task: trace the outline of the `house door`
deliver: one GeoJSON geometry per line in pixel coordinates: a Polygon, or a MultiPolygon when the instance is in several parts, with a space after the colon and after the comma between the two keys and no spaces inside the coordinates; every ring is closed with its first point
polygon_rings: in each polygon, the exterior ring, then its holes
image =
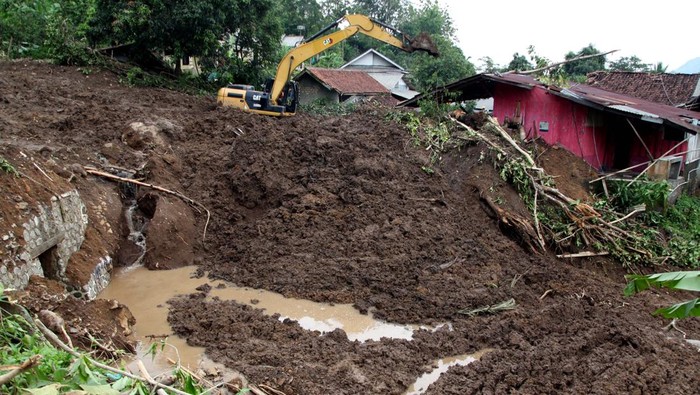
{"type": "Polygon", "coordinates": [[[623,169],[630,166],[630,154],[632,147],[632,142],[635,137],[629,127],[625,128],[623,124],[617,122],[613,128],[616,132],[611,142],[614,144],[613,169],[623,169]]]}

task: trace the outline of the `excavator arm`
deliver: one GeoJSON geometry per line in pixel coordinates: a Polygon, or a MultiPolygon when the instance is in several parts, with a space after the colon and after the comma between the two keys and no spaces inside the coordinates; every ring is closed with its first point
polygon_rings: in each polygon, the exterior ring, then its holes
{"type": "Polygon", "coordinates": [[[422,34],[412,39],[394,28],[367,16],[356,14],[345,16],[322,30],[297,47],[289,51],[279,63],[273,83],[265,92],[252,91],[249,86],[237,85],[232,88],[223,88],[219,91],[218,102],[224,105],[232,105],[248,111],[271,115],[293,115],[296,110],[296,106],[298,99],[298,90],[295,84],[289,83],[293,71],[304,62],[314,56],[327,50],[358,33],[364,34],[408,52],[425,51],[434,56],[438,56],[438,51],[429,36],[422,34]],[[328,32],[345,24],[339,31],[328,32]],[[281,103],[282,98],[286,103],[281,103]]]}

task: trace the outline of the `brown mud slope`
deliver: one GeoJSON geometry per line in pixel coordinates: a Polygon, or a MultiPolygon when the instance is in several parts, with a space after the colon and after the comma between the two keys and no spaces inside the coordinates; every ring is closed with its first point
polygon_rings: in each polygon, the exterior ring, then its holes
{"type": "MultiPolygon", "coordinates": [[[[175,210],[182,227],[166,220],[146,235],[162,251],[151,259],[151,266],[176,266],[194,261],[212,277],[319,301],[353,303],[361,310],[393,322],[423,324],[452,323],[452,330],[418,331],[412,340],[349,342],[340,330],[326,335],[303,331],[295,322],[281,322],[252,308],[195,295],[172,301],[170,324],[193,345],[205,346],[210,357],[240,371],[253,382],[266,383],[289,394],[401,394],[439,358],[492,349],[478,362],[448,371],[427,393],[694,393],[700,385],[696,370],[700,354],[675,333],[662,330],[666,322],[648,313],[685,295],[652,291],[627,300],[621,296],[624,272],[611,262],[600,260],[562,261],[550,256],[532,255],[502,233],[482,205],[479,193],[486,193],[512,211],[527,214],[514,193],[480,157],[485,148],[471,147],[449,153],[432,175],[420,169],[428,163],[425,150],[412,146],[408,132],[385,119],[382,110],[369,107],[349,117],[314,117],[302,115],[282,120],[213,107],[211,98],[195,98],[163,90],[124,87],[110,73],[81,74],[78,70],[24,62],[0,63],[0,127],[2,142],[30,150],[49,145],[55,165],[74,163],[97,166],[107,163],[128,168],[145,167],[146,181],[182,192],[207,206],[213,212],[205,242],[201,242],[205,217],[188,206],[160,206],[177,199],[166,195],[146,199],[149,214],[175,210]],[[469,318],[456,312],[494,304],[512,298],[518,303],[515,310],[469,318]],[[167,252],[175,246],[188,247],[174,258],[167,252]]],[[[700,338],[698,319],[680,323],[689,338],[700,338]]],[[[82,184],[101,182],[90,177],[74,181],[82,184]]]]}

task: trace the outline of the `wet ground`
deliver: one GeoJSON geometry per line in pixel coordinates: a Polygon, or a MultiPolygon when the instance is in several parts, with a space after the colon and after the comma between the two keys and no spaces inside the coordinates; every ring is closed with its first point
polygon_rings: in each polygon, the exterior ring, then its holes
{"type": "MultiPolygon", "coordinates": [[[[163,90],[124,87],[109,73],[84,74],[77,70],[26,62],[0,63],[0,131],[11,144],[32,153],[31,147],[50,147],[49,156],[40,164],[51,170],[51,163],[109,164],[132,169],[144,167],[144,180],[184,193],[212,211],[209,224],[203,211],[167,194],[150,196],[142,189],[137,196],[150,218],[144,264],[151,268],[181,267],[194,263],[210,288],[168,301],[168,323],[191,346],[205,348],[207,357],[245,375],[253,382],[267,384],[288,394],[405,394],[419,377],[438,368],[440,359],[486,353],[466,366],[451,366],[425,393],[430,394],[497,393],[695,393],[700,384],[696,370],[700,355],[678,332],[663,330],[667,323],[649,312],[687,296],[654,291],[631,298],[622,298],[625,270],[605,259],[562,261],[549,254],[535,256],[503,233],[481,204],[480,193],[488,193],[514,212],[528,212],[482,157],[487,147],[464,147],[446,154],[432,175],[420,169],[430,165],[426,151],[412,145],[409,132],[384,117],[385,109],[368,107],[348,117],[314,117],[302,114],[285,120],[214,108],[212,98],[196,98],[163,90]],[[248,300],[214,297],[219,282],[273,292],[289,298],[354,307],[359,312],[393,324],[433,327],[448,323],[436,330],[417,330],[408,338],[359,341],[348,336],[349,326],[326,332],[305,329],[302,320],[282,319],[248,300]],[[468,316],[460,313],[512,299],[517,308],[495,314],[468,316]],[[134,132],[133,121],[157,126],[154,132],[134,132]]],[[[85,196],[102,181],[89,177],[72,181],[85,196]]],[[[688,338],[700,338],[698,319],[680,323],[688,338]]],[[[553,157],[551,165],[561,171],[570,159],[553,157]]],[[[576,179],[577,175],[565,172],[557,180],[576,179]]]]}
{"type": "MultiPolygon", "coordinates": [[[[183,338],[172,333],[167,317],[167,301],[178,296],[201,292],[210,300],[232,301],[258,309],[280,321],[295,321],[302,329],[319,335],[341,329],[350,341],[364,342],[385,339],[397,339],[412,340],[416,331],[436,331],[444,328],[451,329],[451,324],[447,323],[433,327],[393,324],[377,320],[366,314],[362,314],[350,305],[321,303],[305,300],[286,298],[279,294],[259,289],[240,287],[219,280],[212,288],[206,278],[196,276],[196,267],[185,267],[164,271],[151,271],[142,266],[117,270],[111,283],[97,298],[118,301],[128,305],[137,322],[133,329],[134,338],[138,342],[136,354],[126,366],[137,372],[136,361],[141,360],[152,375],[157,376],[168,372],[178,363],[191,370],[207,372],[215,369],[231,375],[239,372],[228,371],[222,364],[216,364],[206,357],[204,348],[189,345],[183,338]],[[157,353],[148,353],[155,344],[157,353]]],[[[475,354],[451,357],[435,361],[436,368],[421,375],[405,393],[413,395],[421,394],[451,366],[464,366],[478,359],[484,352],[475,354]]]]}

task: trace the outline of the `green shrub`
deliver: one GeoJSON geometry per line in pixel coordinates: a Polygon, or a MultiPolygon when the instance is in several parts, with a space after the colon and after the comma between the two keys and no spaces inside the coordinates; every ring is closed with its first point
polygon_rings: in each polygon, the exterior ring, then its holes
{"type": "Polygon", "coordinates": [[[626,181],[608,181],[608,185],[610,196],[609,201],[614,208],[622,212],[627,211],[635,206],[644,204],[647,210],[666,210],[670,186],[667,181],[651,181],[644,177],[633,183],[626,181]]]}

